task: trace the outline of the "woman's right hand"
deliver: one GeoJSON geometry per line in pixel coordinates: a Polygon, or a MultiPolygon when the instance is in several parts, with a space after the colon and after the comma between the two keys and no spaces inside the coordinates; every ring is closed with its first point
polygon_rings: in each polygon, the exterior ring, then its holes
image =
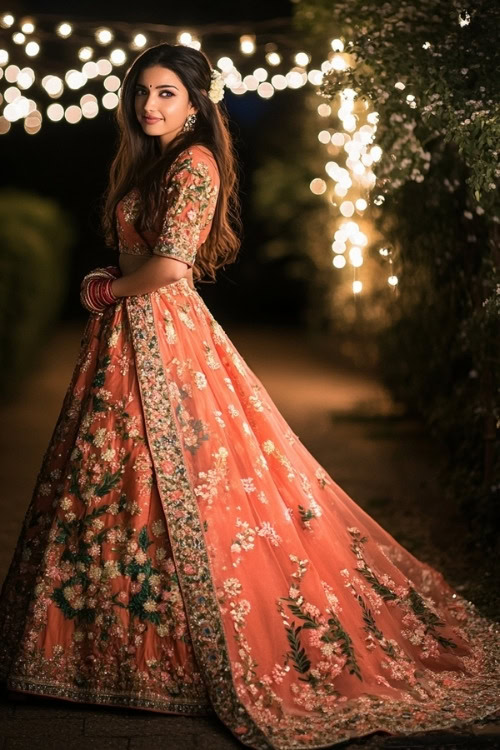
{"type": "Polygon", "coordinates": [[[97,268],[85,276],[81,283],[80,292],[80,300],[83,307],[91,313],[96,314],[102,314],[108,306],[116,303],[117,299],[112,292],[111,287],[112,282],[117,278],[121,276],[121,272],[119,268],[115,266],[108,266],[103,268],[97,268]]]}

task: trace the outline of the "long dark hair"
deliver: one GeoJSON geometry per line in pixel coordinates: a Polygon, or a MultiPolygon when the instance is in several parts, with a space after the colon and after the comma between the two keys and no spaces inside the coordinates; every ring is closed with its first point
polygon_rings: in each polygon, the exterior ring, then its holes
{"type": "Polygon", "coordinates": [[[118,248],[115,213],[118,202],[134,187],[138,190],[141,210],[135,226],[138,231],[153,230],[158,224],[159,215],[166,210],[164,202],[168,190],[164,190],[166,173],[181,151],[196,144],[203,145],[210,149],[217,163],[220,177],[219,194],[209,235],[199,250],[193,269],[194,280],[215,280],[215,273],[218,268],[235,261],[240,245],[238,234],[241,230],[240,204],[238,194],[239,178],[235,153],[226,113],[220,103],[214,103],[207,94],[210,87],[212,67],[205,53],[185,45],[164,43],[149,48],[139,55],[128,70],[123,81],[116,119],[119,132],[118,150],[110,168],[109,184],[104,196],[102,223],[106,244],[118,248]],[[162,153],[160,138],[146,135],[136,117],[134,100],[137,80],[142,71],[156,65],[170,69],[179,77],[188,91],[190,102],[197,110],[194,130],[180,132],[162,153]]]}

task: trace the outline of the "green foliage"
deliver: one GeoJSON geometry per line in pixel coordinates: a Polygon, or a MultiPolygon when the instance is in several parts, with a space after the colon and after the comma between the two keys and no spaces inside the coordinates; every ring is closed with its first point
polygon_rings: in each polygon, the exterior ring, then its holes
{"type": "Polygon", "coordinates": [[[500,101],[498,95],[498,83],[500,71],[500,50],[497,39],[500,22],[500,7],[495,0],[480,0],[465,11],[460,3],[443,0],[421,0],[417,3],[388,0],[382,4],[360,0],[342,0],[333,5],[327,0],[305,0],[297,6],[296,25],[311,35],[315,29],[324,40],[341,29],[346,42],[344,51],[352,55],[353,65],[344,71],[331,71],[325,75],[320,89],[328,99],[347,86],[363,97],[369,97],[380,116],[377,140],[385,151],[377,175],[388,191],[396,189],[408,179],[421,180],[427,168],[429,142],[437,137],[453,144],[468,170],[467,181],[472,197],[487,211],[500,219],[500,200],[496,186],[499,177],[500,101]],[[328,21],[319,30],[318,23],[328,17],[328,21]]]}
{"type": "MultiPolygon", "coordinates": [[[[454,0],[424,0],[420,2],[360,0],[302,0],[296,5],[295,26],[303,34],[306,47],[324,49],[326,54],[334,37],[343,39],[350,68],[325,74],[318,93],[330,100],[346,87],[353,89],[360,99],[369,99],[379,115],[375,140],[384,153],[375,168],[380,209],[370,208],[378,230],[394,251],[394,270],[399,279],[397,294],[380,294],[373,284],[364,284],[363,311],[377,307],[382,326],[370,321],[373,338],[377,343],[380,373],[397,398],[424,417],[433,433],[440,438],[448,453],[447,489],[458,499],[484,540],[493,541],[498,517],[500,490],[500,210],[499,176],[500,104],[499,90],[500,50],[497,37],[500,18],[500,6],[493,0],[480,0],[466,9],[454,0]]],[[[357,333],[358,319],[349,322],[352,334],[357,333]]]]}
{"type": "Polygon", "coordinates": [[[3,395],[14,390],[23,372],[29,368],[45,333],[59,313],[66,286],[68,265],[68,250],[74,239],[74,228],[69,218],[53,200],[14,189],[0,190],[0,385],[3,395]]]}

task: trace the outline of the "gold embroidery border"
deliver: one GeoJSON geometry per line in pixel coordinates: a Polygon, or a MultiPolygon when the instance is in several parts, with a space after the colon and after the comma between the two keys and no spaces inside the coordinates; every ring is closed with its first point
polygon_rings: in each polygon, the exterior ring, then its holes
{"type": "Polygon", "coordinates": [[[173,410],[168,393],[168,385],[163,366],[157,337],[151,295],[126,297],[126,306],[137,364],[137,371],[147,434],[160,497],[165,514],[176,569],[188,616],[188,624],[197,661],[200,666],[212,704],[221,719],[239,739],[257,750],[268,750],[272,747],[238,698],[232,679],[229,654],[222,620],[220,614],[196,498],[190,483],[173,410]],[[166,474],[162,467],[165,460],[175,466],[173,474],[166,474]],[[184,569],[187,564],[194,573],[186,573],[184,569]],[[186,528],[191,533],[186,545],[186,528]]]}

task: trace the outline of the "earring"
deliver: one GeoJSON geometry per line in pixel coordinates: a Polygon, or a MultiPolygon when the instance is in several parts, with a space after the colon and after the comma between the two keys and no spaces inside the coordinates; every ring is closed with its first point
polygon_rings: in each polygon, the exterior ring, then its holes
{"type": "Polygon", "coordinates": [[[194,129],[194,125],[196,121],[196,113],[191,113],[187,118],[184,125],[183,130],[184,131],[191,131],[194,129]]]}

